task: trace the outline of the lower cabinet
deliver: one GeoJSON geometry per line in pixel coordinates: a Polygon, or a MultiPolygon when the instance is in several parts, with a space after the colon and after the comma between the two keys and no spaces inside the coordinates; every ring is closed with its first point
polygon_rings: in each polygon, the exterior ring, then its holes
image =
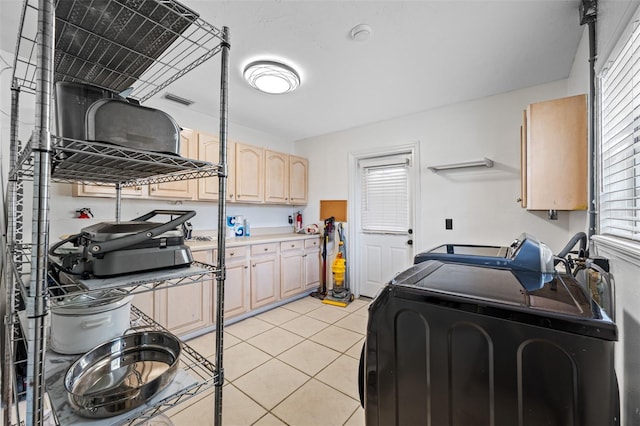
{"type": "Polygon", "coordinates": [[[278,247],[277,243],[269,243],[267,244],[261,244],[251,245],[251,270],[250,274],[251,290],[251,309],[253,309],[273,303],[279,300],[279,278],[280,266],[277,260],[278,247]]]}
{"type": "MultiPolygon", "coordinates": [[[[225,258],[226,273],[225,288],[224,318],[228,319],[241,314],[248,312],[249,308],[249,262],[246,256],[247,247],[240,247],[226,249],[225,258]]],[[[214,302],[211,306],[215,306],[214,302]]]]}
{"type": "Polygon", "coordinates": [[[321,268],[320,259],[320,239],[308,239],[304,241],[304,269],[303,286],[302,290],[305,291],[319,288],[320,282],[320,272],[321,268]]]}
{"type": "Polygon", "coordinates": [[[281,248],[280,267],[281,280],[280,293],[282,299],[287,298],[299,293],[303,290],[305,261],[304,254],[304,241],[300,240],[296,241],[287,241],[280,244],[281,248]]]}
{"type": "MultiPolygon", "coordinates": [[[[227,248],[225,252],[226,279],[225,288],[224,319],[227,320],[307,291],[318,288],[320,279],[319,238],[299,239],[275,243],[253,244],[227,248]]],[[[215,277],[200,282],[137,294],[133,297],[133,304],[161,325],[178,336],[190,333],[214,325],[216,320],[215,308],[217,295],[215,277]]],[[[194,260],[213,265],[217,263],[217,252],[212,249],[192,251],[194,260]]]]}
{"type": "MultiPolygon", "coordinates": [[[[213,285],[213,278],[192,284],[172,287],[157,291],[158,308],[156,316],[160,324],[176,335],[182,335],[211,325],[213,305],[211,305],[213,285]]],[[[212,250],[192,252],[194,260],[211,264],[212,250]]]]}

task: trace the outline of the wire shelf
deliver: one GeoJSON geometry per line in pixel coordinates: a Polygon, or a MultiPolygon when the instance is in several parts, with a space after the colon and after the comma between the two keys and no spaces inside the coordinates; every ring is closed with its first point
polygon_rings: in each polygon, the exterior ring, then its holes
{"type": "MultiPolygon", "coordinates": [[[[175,378],[168,387],[145,404],[137,408],[118,416],[102,419],[87,419],[80,417],[73,412],[67,400],[67,395],[64,385],[64,377],[67,369],[78,356],[61,355],[53,352],[48,353],[46,364],[46,380],[47,390],[50,396],[55,414],[60,425],[66,426],[91,424],[96,426],[129,425],[140,425],[145,423],[153,417],[187,400],[208,388],[218,384],[215,365],[192,348],[183,342],[179,370],[175,378]]],[[[137,327],[141,326],[147,329],[167,332],[167,330],[158,324],[134,306],[131,306],[131,323],[137,327]]]]}
{"type": "MultiPolygon", "coordinates": [[[[99,0],[90,2],[79,0],[56,0],[54,71],[56,81],[66,81],[90,84],[119,93],[133,86],[133,91],[127,96],[144,102],[170,84],[217,54],[222,48],[223,34],[221,30],[201,19],[197,13],[172,0],[99,0]]],[[[37,0],[25,0],[16,50],[13,79],[25,92],[36,93],[36,68],[37,48],[36,44],[37,0]]]]}
{"type": "MultiPolygon", "coordinates": [[[[51,304],[54,305],[67,296],[81,294],[98,297],[106,301],[120,298],[124,295],[137,294],[158,290],[169,287],[173,287],[198,283],[210,278],[214,274],[219,273],[220,269],[212,265],[194,261],[189,267],[177,269],[168,269],[121,276],[109,278],[84,278],[58,271],[60,267],[54,268],[55,272],[49,271],[50,284],[48,291],[51,304]]],[[[64,306],[73,306],[73,302],[67,299],[64,306]]],[[[57,265],[54,261],[50,259],[50,264],[57,265]]],[[[80,299],[79,304],[84,303],[80,299]]]]}
{"type": "MultiPolygon", "coordinates": [[[[76,182],[109,184],[120,183],[123,187],[176,181],[215,176],[219,176],[222,172],[221,166],[213,163],[185,158],[179,156],[132,149],[117,145],[99,142],[82,141],[58,137],[52,137],[53,148],[52,163],[52,180],[56,182],[71,183],[76,182]]],[[[15,168],[9,172],[12,178],[32,179],[34,175],[33,139],[31,139],[20,154],[15,168]]]]}

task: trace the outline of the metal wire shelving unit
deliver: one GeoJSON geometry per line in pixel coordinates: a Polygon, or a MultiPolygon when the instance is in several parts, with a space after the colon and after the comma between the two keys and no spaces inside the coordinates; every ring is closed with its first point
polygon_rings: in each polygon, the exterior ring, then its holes
{"type": "MultiPolygon", "coordinates": [[[[47,328],[46,322],[50,305],[71,293],[99,294],[101,298],[146,292],[174,286],[187,285],[216,277],[216,359],[211,363],[185,344],[177,388],[162,393],[140,408],[99,424],[139,424],[208,388],[215,386],[214,424],[222,425],[224,277],[226,172],[229,32],[227,27],[218,28],[206,22],[195,12],[173,0],[25,0],[20,18],[12,80],[10,168],[7,187],[7,223],[4,277],[6,287],[5,350],[3,357],[2,401],[5,408],[2,424],[44,425],[46,390],[61,387],[61,369],[65,362],[46,348],[47,328]],[[217,176],[219,181],[218,219],[218,255],[215,266],[196,262],[181,270],[134,274],[112,280],[83,280],[67,277],[63,281],[55,272],[48,254],[50,186],[52,182],[110,184],[116,187],[116,220],[120,220],[121,189],[125,187],[206,177],[217,176]],[[122,95],[135,102],[144,102],[218,53],[221,58],[220,94],[220,163],[216,164],[170,155],[137,150],[106,143],[69,139],[53,135],[50,128],[54,80],[90,84],[122,95]],[[22,93],[35,95],[35,125],[30,140],[23,147],[18,138],[19,99],[22,93]],[[24,210],[23,186],[26,181],[32,181],[33,203],[30,217],[24,210]],[[26,399],[26,417],[12,413],[21,399],[26,399]],[[26,219],[32,223],[31,241],[25,240],[22,227],[26,219]],[[16,382],[16,367],[27,372],[23,387],[16,382]]],[[[64,410],[65,402],[51,398],[56,423],[67,425],[76,421],[73,413],[64,410]]],[[[132,321],[156,329],[163,329],[137,309],[132,308],[132,321]]]]}

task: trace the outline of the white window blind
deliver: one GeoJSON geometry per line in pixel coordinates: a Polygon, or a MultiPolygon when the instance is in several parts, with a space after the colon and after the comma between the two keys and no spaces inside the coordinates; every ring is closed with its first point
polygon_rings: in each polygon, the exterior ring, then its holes
{"type": "Polygon", "coordinates": [[[360,163],[361,177],[361,221],[362,229],[366,232],[397,233],[406,233],[410,227],[409,190],[409,170],[410,160],[405,156],[399,156],[392,159],[380,160],[366,160],[360,163]]]}
{"type": "Polygon", "coordinates": [[[600,218],[600,233],[640,241],[640,27],[634,22],[634,29],[631,35],[615,58],[603,72],[600,78],[600,105],[601,113],[600,164],[601,170],[599,206],[600,218]]]}

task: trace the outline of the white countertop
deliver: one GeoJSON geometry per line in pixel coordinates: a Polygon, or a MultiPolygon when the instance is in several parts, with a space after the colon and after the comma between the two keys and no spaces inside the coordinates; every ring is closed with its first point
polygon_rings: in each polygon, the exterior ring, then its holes
{"type": "MultiPolygon", "coordinates": [[[[287,233],[279,233],[277,234],[273,234],[259,235],[247,237],[239,237],[226,239],[225,243],[226,247],[235,247],[254,244],[279,242],[303,239],[316,239],[322,236],[319,234],[309,234],[287,233]]],[[[187,240],[186,243],[193,251],[213,249],[217,248],[217,240],[207,241],[191,240],[187,240]]]]}

